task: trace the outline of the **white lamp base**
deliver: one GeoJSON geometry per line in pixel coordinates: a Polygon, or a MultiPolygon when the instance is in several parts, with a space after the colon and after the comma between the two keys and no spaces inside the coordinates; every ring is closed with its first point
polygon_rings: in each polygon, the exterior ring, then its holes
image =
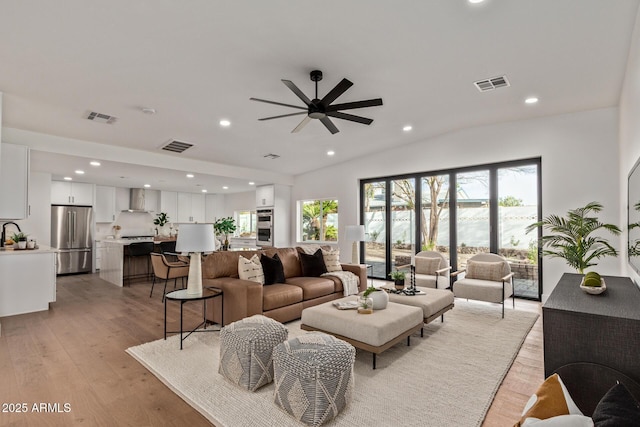
{"type": "Polygon", "coordinates": [[[352,258],[351,263],[354,264],[359,264],[358,248],[358,244],[359,242],[354,241],[352,244],[352,258]]]}
{"type": "Polygon", "coordinates": [[[190,254],[190,263],[188,279],[187,290],[187,295],[202,295],[202,282],[201,259],[201,252],[195,252],[190,254]]]}

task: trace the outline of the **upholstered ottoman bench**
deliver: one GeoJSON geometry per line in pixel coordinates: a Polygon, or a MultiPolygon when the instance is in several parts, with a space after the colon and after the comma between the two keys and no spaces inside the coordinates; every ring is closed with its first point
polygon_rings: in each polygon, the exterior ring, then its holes
{"type": "Polygon", "coordinates": [[[350,402],[354,383],[353,368],[355,357],[355,348],[349,344],[325,333],[312,332],[284,342],[275,348],[273,354],[275,387],[274,402],[297,420],[309,426],[318,426],[334,418],[350,402]]]}
{"type": "MultiPolygon", "coordinates": [[[[441,316],[441,320],[444,321],[444,313],[450,310],[454,307],[454,295],[450,290],[421,287],[416,287],[421,293],[417,295],[408,296],[403,294],[396,294],[392,292],[388,293],[390,301],[401,304],[414,306],[422,309],[423,313],[424,323],[427,324],[439,316],[441,316]]],[[[390,290],[393,288],[385,287],[383,288],[390,290]]]]}
{"type": "Polygon", "coordinates": [[[354,297],[348,297],[304,309],[301,318],[301,328],[304,330],[325,332],[347,342],[360,349],[371,352],[373,356],[373,369],[376,369],[376,356],[407,337],[407,345],[410,345],[410,336],[414,333],[421,330],[423,326],[423,309],[416,307],[390,302],[384,310],[376,310],[371,314],[360,314],[355,310],[339,310],[333,304],[337,302],[354,300],[354,297]]]}
{"type": "Polygon", "coordinates": [[[250,317],[234,322],[222,328],[220,332],[220,358],[219,373],[232,382],[250,391],[254,391],[273,380],[273,372],[272,353],[275,346],[287,340],[288,336],[288,331],[286,327],[277,321],[261,315],[255,315],[250,317]]]}

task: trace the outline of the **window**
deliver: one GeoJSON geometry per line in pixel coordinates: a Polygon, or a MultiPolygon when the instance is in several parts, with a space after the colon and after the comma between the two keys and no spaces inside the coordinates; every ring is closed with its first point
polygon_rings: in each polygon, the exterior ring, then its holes
{"type": "Polygon", "coordinates": [[[237,236],[241,237],[256,238],[256,230],[257,222],[256,211],[251,211],[247,210],[245,211],[235,211],[236,225],[237,225],[236,234],[237,236]]]}
{"type": "Polygon", "coordinates": [[[324,200],[310,200],[298,202],[299,214],[299,241],[308,241],[325,242],[338,240],[338,200],[326,199],[324,200]]]}

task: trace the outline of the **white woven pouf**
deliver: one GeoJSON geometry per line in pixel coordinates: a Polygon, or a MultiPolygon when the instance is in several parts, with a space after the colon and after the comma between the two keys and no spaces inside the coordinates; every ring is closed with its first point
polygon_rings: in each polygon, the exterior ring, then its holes
{"type": "Polygon", "coordinates": [[[275,403],[297,420],[309,426],[318,426],[334,418],[351,400],[354,383],[353,368],[355,357],[355,349],[351,344],[324,333],[312,332],[284,342],[275,347],[273,355],[275,382],[275,403]]]}
{"type": "Polygon", "coordinates": [[[273,381],[273,370],[272,353],[275,346],[287,340],[288,336],[288,331],[286,327],[277,321],[261,315],[256,315],[234,322],[224,327],[220,332],[220,363],[218,372],[230,381],[248,390],[253,391],[273,381]]]}

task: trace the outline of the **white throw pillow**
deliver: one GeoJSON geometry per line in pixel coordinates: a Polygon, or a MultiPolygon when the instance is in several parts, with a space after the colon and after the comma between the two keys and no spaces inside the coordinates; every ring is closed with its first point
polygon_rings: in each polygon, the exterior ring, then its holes
{"type": "Polygon", "coordinates": [[[440,269],[442,259],[435,257],[431,257],[415,256],[415,271],[417,274],[436,275],[436,270],[440,269]]]}
{"type": "Polygon", "coordinates": [[[341,271],[343,270],[339,259],[339,250],[332,251],[328,251],[323,249],[322,252],[327,272],[341,271]]]}
{"type": "Polygon", "coordinates": [[[238,261],[238,273],[240,279],[254,281],[264,285],[264,274],[262,266],[260,259],[257,255],[253,255],[252,259],[248,259],[240,255],[238,261]]]}

